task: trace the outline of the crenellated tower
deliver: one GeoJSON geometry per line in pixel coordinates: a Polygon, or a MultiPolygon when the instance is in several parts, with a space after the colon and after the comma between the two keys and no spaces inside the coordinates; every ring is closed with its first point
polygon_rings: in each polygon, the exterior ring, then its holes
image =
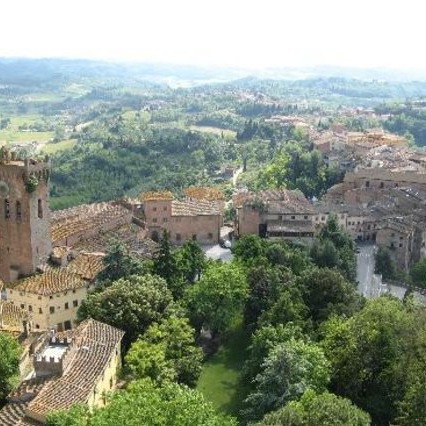
{"type": "Polygon", "coordinates": [[[48,184],[50,176],[50,162],[47,157],[42,161],[30,159],[19,159],[16,154],[3,147],[0,151],[0,279],[6,282],[11,282],[22,276],[26,276],[35,273],[38,266],[46,261],[51,251],[50,217],[48,203],[48,184]]]}

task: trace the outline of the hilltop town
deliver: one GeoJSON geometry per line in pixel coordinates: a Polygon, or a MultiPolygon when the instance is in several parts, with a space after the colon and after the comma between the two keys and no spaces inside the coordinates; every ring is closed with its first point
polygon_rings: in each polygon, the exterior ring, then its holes
{"type": "MultiPolygon", "coordinates": [[[[15,352],[14,374],[3,383],[0,425],[41,425],[69,414],[77,420],[127,411],[134,416],[134,401],[156,395],[153,410],[182,396],[201,420],[197,424],[271,424],[268,417],[299,404],[330,398],[365,425],[407,418],[407,425],[417,413],[401,409],[399,398],[412,405],[412,395],[424,391],[416,388],[419,361],[417,349],[423,337],[426,242],[426,160],[425,141],[399,117],[401,129],[393,131],[398,113],[367,98],[360,107],[351,105],[359,98],[348,96],[346,105],[335,105],[336,92],[348,88],[346,81],[314,82],[311,87],[249,80],[234,83],[176,90],[150,85],[139,99],[108,88],[88,93],[72,102],[43,105],[55,110],[56,130],[55,141],[7,143],[0,149],[0,336],[15,352]],[[320,370],[301,369],[290,363],[299,376],[284,403],[271,383],[285,375],[276,359],[286,360],[287,353],[320,370]],[[217,371],[215,360],[229,353],[238,360],[217,371]],[[370,336],[379,336],[398,348],[388,353],[370,336]],[[375,375],[375,360],[384,356],[382,375],[375,375]],[[391,410],[369,402],[379,394],[391,410]],[[400,386],[398,373],[408,364],[409,374],[400,386]],[[371,372],[371,379],[357,374],[363,370],[371,372]],[[86,407],[90,411],[74,412],[76,405],[86,407]],[[364,346],[363,332],[372,340],[364,346]],[[354,344],[346,351],[345,338],[354,344]],[[361,382],[362,392],[353,391],[361,382]],[[221,405],[223,394],[229,401],[221,405]]],[[[376,95],[384,88],[377,82],[367,86],[376,95]]],[[[422,103],[413,103],[403,108],[423,112],[422,103]]],[[[363,93],[364,86],[355,82],[353,90],[363,93]]],[[[286,393],[286,383],[279,383],[277,391],[286,393]]]]}

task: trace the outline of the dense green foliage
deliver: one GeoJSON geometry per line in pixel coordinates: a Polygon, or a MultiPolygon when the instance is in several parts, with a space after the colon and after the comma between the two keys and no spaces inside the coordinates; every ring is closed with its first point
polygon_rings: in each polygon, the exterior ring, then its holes
{"type": "Polygon", "coordinates": [[[19,379],[19,365],[21,353],[22,351],[20,346],[16,339],[6,333],[0,332],[0,403],[1,403],[14,386],[19,379]]]}
{"type": "Polygon", "coordinates": [[[167,383],[161,387],[153,384],[150,380],[145,379],[131,383],[126,390],[117,392],[111,399],[108,405],[104,408],[99,408],[90,412],[84,409],[77,408],[68,412],[51,413],[46,426],[115,426],[119,424],[125,424],[131,426],[149,425],[154,426],[235,426],[236,422],[231,418],[216,413],[210,404],[204,400],[201,394],[186,387],[171,383],[167,383]]]}
{"type": "Polygon", "coordinates": [[[192,287],[188,288],[185,298],[191,320],[197,325],[199,330],[204,325],[214,333],[226,331],[237,319],[241,314],[248,294],[247,282],[243,269],[236,264],[214,263],[210,263],[199,281],[195,283],[192,287]]]}
{"type": "Polygon", "coordinates": [[[338,394],[349,398],[360,407],[370,413],[375,424],[388,424],[397,417],[399,409],[405,406],[404,417],[412,420],[418,415],[424,416],[424,411],[415,400],[424,396],[424,391],[417,386],[419,368],[424,368],[425,364],[423,350],[419,351],[424,342],[425,328],[425,313],[423,308],[414,308],[408,301],[406,306],[400,301],[386,297],[368,301],[363,309],[350,318],[333,318],[324,324],[322,345],[326,354],[332,363],[332,389],[338,394]]]}
{"type": "Polygon", "coordinates": [[[284,407],[268,414],[256,426],[339,426],[343,425],[348,426],[367,426],[371,424],[370,416],[362,410],[352,404],[348,399],[339,397],[333,394],[326,392],[318,394],[311,390],[307,390],[303,395],[299,401],[293,401],[289,403],[284,407]]]}
{"type": "Polygon", "coordinates": [[[195,332],[186,319],[172,316],[163,320],[161,323],[154,323],[147,330],[137,341],[133,343],[129,351],[126,356],[126,366],[133,378],[140,378],[149,377],[153,380],[160,383],[166,380],[174,380],[180,383],[190,386],[194,386],[201,371],[201,364],[203,357],[202,350],[195,343],[195,332]]]}
{"type": "Polygon", "coordinates": [[[425,288],[426,286],[426,259],[421,259],[423,260],[420,260],[411,267],[410,273],[411,279],[413,284],[417,287],[425,288]]]}
{"type": "Polygon", "coordinates": [[[121,329],[126,332],[124,339],[127,347],[132,342],[149,327],[152,323],[160,321],[161,319],[170,315],[173,310],[173,299],[165,281],[160,277],[148,274],[140,276],[133,275],[126,279],[122,278],[116,281],[106,288],[98,292],[91,293],[83,302],[78,311],[78,318],[81,320],[90,317],[121,329]]]}
{"type": "Polygon", "coordinates": [[[329,380],[330,369],[329,364],[321,348],[314,344],[300,340],[291,339],[274,347],[261,365],[261,371],[254,379],[255,389],[245,401],[247,407],[244,411],[244,417],[253,420],[260,419],[263,415],[272,410],[278,409],[290,401],[298,399],[308,388],[320,392],[325,390],[329,380]]]}
{"type": "Polygon", "coordinates": [[[375,256],[375,274],[381,274],[384,280],[394,279],[396,272],[396,267],[394,262],[387,248],[379,247],[375,256]]]}

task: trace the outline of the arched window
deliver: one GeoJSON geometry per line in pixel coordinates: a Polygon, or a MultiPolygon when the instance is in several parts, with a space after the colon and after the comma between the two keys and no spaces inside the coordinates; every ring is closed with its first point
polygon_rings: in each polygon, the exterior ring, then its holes
{"type": "Polygon", "coordinates": [[[21,203],[20,201],[16,201],[16,219],[19,221],[21,221],[22,217],[21,203]]]}
{"type": "Polygon", "coordinates": [[[38,199],[38,218],[43,218],[43,211],[42,200],[40,199],[38,199]]]}
{"type": "Polygon", "coordinates": [[[9,219],[10,217],[10,203],[8,199],[5,199],[4,202],[4,215],[5,219],[9,219]]]}

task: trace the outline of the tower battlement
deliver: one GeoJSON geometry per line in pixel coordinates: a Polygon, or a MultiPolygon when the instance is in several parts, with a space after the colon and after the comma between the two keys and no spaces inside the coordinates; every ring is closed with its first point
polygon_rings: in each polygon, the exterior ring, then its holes
{"type": "Polygon", "coordinates": [[[49,221],[48,194],[48,184],[50,177],[50,161],[48,157],[41,160],[27,158],[23,159],[3,146],[0,150],[0,279],[6,282],[14,281],[20,277],[35,273],[38,266],[46,261],[51,251],[51,242],[49,221]]]}

